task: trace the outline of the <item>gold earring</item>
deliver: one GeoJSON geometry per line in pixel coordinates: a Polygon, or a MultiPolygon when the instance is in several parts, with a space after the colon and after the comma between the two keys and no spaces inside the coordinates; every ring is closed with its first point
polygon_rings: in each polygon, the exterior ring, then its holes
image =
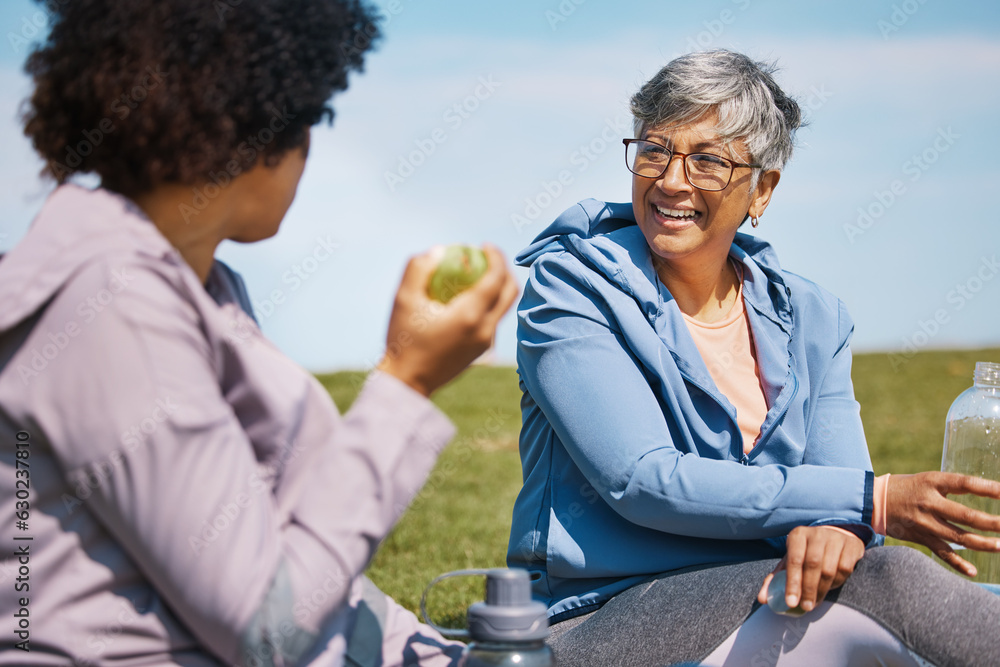
{"type": "Polygon", "coordinates": [[[753,228],[757,228],[759,224],[758,217],[755,217],[751,216],[751,223],[753,228]]]}

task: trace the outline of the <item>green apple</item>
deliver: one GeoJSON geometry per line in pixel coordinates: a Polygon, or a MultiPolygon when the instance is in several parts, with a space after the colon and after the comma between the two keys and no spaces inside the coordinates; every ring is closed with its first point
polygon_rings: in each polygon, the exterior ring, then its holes
{"type": "Polygon", "coordinates": [[[445,247],[443,251],[443,255],[430,279],[428,286],[428,295],[433,299],[443,303],[448,303],[454,296],[475,284],[486,271],[488,262],[485,254],[479,248],[458,244],[445,247]]]}

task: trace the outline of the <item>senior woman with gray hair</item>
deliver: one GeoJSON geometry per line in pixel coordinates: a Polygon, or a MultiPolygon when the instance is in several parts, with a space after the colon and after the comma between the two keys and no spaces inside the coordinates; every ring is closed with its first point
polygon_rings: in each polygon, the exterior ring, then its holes
{"type": "Polygon", "coordinates": [[[636,138],[625,139],[626,164],[632,175],[632,203],[583,202],[565,212],[517,258],[531,273],[519,307],[518,366],[523,393],[521,447],[524,485],[514,508],[508,563],[534,572],[536,596],[548,603],[556,656],[567,665],[639,665],[701,660],[708,664],[1000,664],[1000,642],[995,641],[1000,599],[906,547],[879,547],[885,535],[920,542],[964,575],[975,571],[954,549],[1000,550],[999,542],[968,530],[1000,531],[1000,518],[951,502],[949,492],[1000,498],[1000,483],[939,472],[874,477],[850,376],[852,323],[842,302],[812,282],[781,269],[770,245],[737,229],[749,219],[755,229],[775,191],[801,121],[799,106],[774,83],[772,67],[727,50],[684,55],[665,66],[632,99],[636,138]],[[787,580],[784,602],[806,614],[791,620],[763,607],[772,576],[783,570],[787,580]]]}

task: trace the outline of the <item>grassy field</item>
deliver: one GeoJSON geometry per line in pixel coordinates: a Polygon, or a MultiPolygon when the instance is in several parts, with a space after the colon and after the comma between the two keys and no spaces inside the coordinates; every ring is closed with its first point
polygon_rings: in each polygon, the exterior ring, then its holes
{"type": "MultiPolygon", "coordinates": [[[[369,578],[403,605],[416,612],[424,586],[438,574],[459,569],[503,566],[512,506],[521,484],[517,439],[520,423],[518,380],[514,368],[481,366],[473,368],[434,396],[435,403],[455,422],[459,434],[442,454],[427,484],[378,553],[368,572],[369,578]]],[[[908,359],[877,354],[855,356],[853,378],[876,474],[938,470],[940,465],[944,423],[948,407],[958,394],[971,385],[975,361],[1000,361],[1000,348],[991,350],[919,353],[908,359]]],[[[429,611],[437,624],[463,626],[465,607],[483,596],[480,579],[444,581],[429,598],[429,611]]],[[[361,373],[343,372],[319,377],[343,412],[356,395],[361,373]]]]}

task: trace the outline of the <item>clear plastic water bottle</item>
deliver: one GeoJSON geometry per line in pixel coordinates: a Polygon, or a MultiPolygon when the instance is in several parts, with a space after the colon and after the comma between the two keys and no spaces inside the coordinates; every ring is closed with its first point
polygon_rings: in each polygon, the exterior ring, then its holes
{"type": "Polygon", "coordinates": [[[530,576],[526,570],[498,568],[489,570],[465,570],[442,575],[429,584],[421,601],[421,608],[425,621],[443,634],[473,640],[464,648],[459,667],[551,667],[556,664],[552,650],[543,642],[548,635],[547,607],[542,603],[532,600],[530,576]],[[485,602],[476,602],[468,608],[468,630],[462,630],[437,627],[428,619],[425,604],[427,592],[439,581],[447,577],[486,574],[485,602]]]}
{"type": "MultiPolygon", "coordinates": [[[[959,395],[950,408],[947,417],[941,469],[945,472],[955,472],[1000,481],[1000,363],[977,362],[974,377],[974,385],[959,395]]],[[[977,567],[978,575],[972,580],[986,584],[1000,584],[1000,554],[970,550],[958,545],[952,545],[959,555],[977,567]]],[[[994,514],[1000,514],[1000,501],[973,495],[957,495],[950,498],[972,508],[994,514]]],[[[991,537],[1000,537],[991,533],[991,537]]]]}

